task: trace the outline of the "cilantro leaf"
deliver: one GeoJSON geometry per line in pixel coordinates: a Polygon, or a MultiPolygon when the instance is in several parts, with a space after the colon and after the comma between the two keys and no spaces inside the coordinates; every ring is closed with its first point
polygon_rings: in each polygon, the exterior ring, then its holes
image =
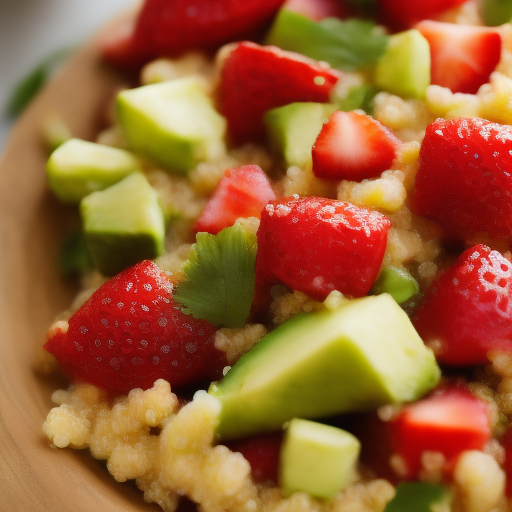
{"type": "Polygon", "coordinates": [[[420,482],[406,482],[398,485],[395,497],[387,504],[384,512],[433,512],[433,506],[437,504],[443,503],[451,500],[451,495],[447,489],[441,485],[431,484],[420,482]]]}
{"type": "Polygon", "coordinates": [[[380,33],[374,23],[353,18],[343,21],[336,18],[327,18],[317,23],[298,13],[282,9],[276,19],[267,37],[266,43],[278,46],[282,49],[297,52],[316,60],[328,62],[332,67],[342,70],[351,71],[365,68],[374,64],[385,51],[390,37],[380,33]]]}
{"type": "Polygon", "coordinates": [[[255,261],[257,246],[256,236],[241,226],[237,225],[222,230],[219,234],[198,233],[194,251],[182,267],[187,279],[180,283],[174,295],[174,299],[184,306],[183,312],[208,321],[214,325],[234,328],[243,326],[249,314],[254,292],[255,272],[255,261]]]}
{"type": "Polygon", "coordinates": [[[63,277],[68,277],[77,274],[82,274],[90,270],[94,267],[92,259],[85,243],[84,235],[80,232],[70,235],[64,242],[61,248],[59,255],[58,265],[60,273],[63,277]]]}
{"type": "Polygon", "coordinates": [[[363,109],[366,113],[371,114],[373,110],[373,101],[377,91],[372,85],[363,85],[363,86],[351,88],[346,96],[338,101],[338,109],[346,112],[358,109],[363,109]]]}

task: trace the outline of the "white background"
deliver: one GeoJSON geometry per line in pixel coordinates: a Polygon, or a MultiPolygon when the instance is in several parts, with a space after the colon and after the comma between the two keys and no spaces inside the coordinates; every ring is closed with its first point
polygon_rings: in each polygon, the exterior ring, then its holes
{"type": "Polygon", "coordinates": [[[38,64],[55,50],[79,44],[89,37],[107,20],[118,12],[134,4],[137,0],[0,0],[0,152],[4,145],[12,122],[5,116],[5,104],[10,93],[15,84],[38,64]]]}

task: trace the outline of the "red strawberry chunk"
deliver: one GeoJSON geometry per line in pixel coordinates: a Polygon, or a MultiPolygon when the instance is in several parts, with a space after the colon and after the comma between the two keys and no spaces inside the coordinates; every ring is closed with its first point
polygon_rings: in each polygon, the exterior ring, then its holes
{"type": "Polygon", "coordinates": [[[200,381],[219,378],[227,361],[224,353],[214,347],[215,327],[206,321],[195,319],[182,313],[179,305],[172,300],[173,285],[166,274],[153,263],[146,260],[124,271],[105,283],[91,297],[70,319],[68,329],[58,329],[52,333],[44,348],[54,355],[63,369],[71,378],[87,382],[110,391],[127,393],[134,388],[149,389],[157,379],[166,379],[172,386],[179,387],[200,381]]]}
{"type": "Polygon", "coordinates": [[[313,161],[313,173],[319,178],[331,180],[345,180],[360,181],[364,179],[376,177],[389,168],[395,158],[399,145],[398,139],[386,128],[370,116],[353,111],[349,112],[337,111],[331,115],[328,121],[323,127],[313,147],[312,153],[313,161]]]}
{"type": "Polygon", "coordinates": [[[422,20],[434,18],[446,11],[462,4],[468,0],[377,0],[377,4],[383,19],[393,27],[400,29],[407,28],[422,20]]]}
{"type": "MultiPolygon", "coordinates": [[[[118,52],[113,52],[111,45],[107,45],[106,54],[110,61],[125,65],[131,54],[135,57],[143,55],[146,62],[157,56],[177,56],[187,51],[198,50],[213,51],[228,42],[258,37],[270,22],[284,0],[215,0],[145,0],[131,35],[126,34],[125,41],[130,40],[130,49],[126,44],[120,60],[118,52]]],[[[122,45],[119,38],[119,51],[122,45]]]]}
{"type": "Polygon", "coordinates": [[[512,497],[512,427],[509,427],[501,441],[501,443],[505,451],[505,456],[504,467],[506,475],[506,493],[509,498],[512,497]]]}
{"type": "Polygon", "coordinates": [[[464,388],[451,387],[436,394],[412,404],[405,406],[399,416],[389,424],[392,442],[395,452],[402,457],[406,467],[405,479],[413,479],[417,478],[422,466],[421,462],[422,454],[428,451],[442,453],[446,459],[445,470],[449,471],[458,456],[463,452],[469,450],[482,450],[491,437],[487,406],[483,400],[473,396],[464,388]]]}
{"type": "Polygon", "coordinates": [[[280,451],[283,435],[281,431],[273,433],[261,434],[246,438],[231,441],[225,444],[231,451],[241,453],[251,466],[252,478],[257,483],[277,483],[278,479],[278,475],[280,451]]]}
{"type": "Polygon", "coordinates": [[[259,166],[249,165],[234,169],[230,169],[226,171],[224,176],[217,187],[212,197],[207,204],[197,222],[195,228],[196,232],[202,231],[216,234],[224,228],[232,226],[238,218],[244,218],[253,217],[260,218],[263,207],[269,202],[276,198],[268,178],[259,166]]]}
{"type": "Polygon", "coordinates": [[[447,232],[458,238],[464,239],[477,232],[487,232],[493,237],[512,237],[512,126],[501,125],[478,119],[457,118],[448,120],[439,120],[428,126],[420,151],[420,165],[416,176],[412,206],[415,213],[438,222],[447,232]]]}
{"type": "Polygon", "coordinates": [[[367,294],[375,281],[384,255],[390,221],[380,213],[355,206],[350,203],[323,198],[294,196],[269,203],[263,211],[257,235],[258,247],[256,263],[256,310],[262,295],[266,293],[268,283],[281,283],[295,290],[302,291],[316,300],[324,300],[331,291],[335,290],[358,298],[367,294]]]}
{"type": "Polygon", "coordinates": [[[453,92],[475,94],[482,85],[489,82],[490,75],[495,69],[501,59],[501,36],[496,29],[482,27],[444,23],[433,21],[424,21],[415,26],[429,42],[431,54],[431,84],[449,88],[453,92]]]}
{"type": "Polygon", "coordinates": [[[493,348],[508,351],[512,350],[512,264],[498,252],[481,245],[476,245],[463,253],[454,265],[450,267],[432,284],[413,320],[414,325],[424,342],[432,344],[439,362],[457,366],[487,364],[487,352],[493,348]]]}
{"type": "Polygon", "coordinates": [[[341,0],[287,0],[281,8],[301,14],[315,21],[320,21],[325,18],[330,17],[335,17],[343,19],[349,16],[350,11],[347,5],[341,0]]]}
{"type": "Polygon", "coordinates": [[[151,59],[152,55],[147,52],[136,40],[134,36],[134,32],[136,21],[135,12],[132,16],[120,21],[118,25],[113,27],[105,37],[100,42],[102,55],[105,60],[114,66],[118,67],[131,74],[136,74],[145,62],[151,59]]]}
{"type": "Polygon", "coordinates": [[[221,73],[221,80],[218,92],[220,112],[227,118],[229,135],[237,145],[251,140],[265,140],[265,127],[261,116],[268,110],[295,102],[313,102],[326,103],[333,88],[340,77],[340,73],[315,61],[295,53],[285,51],[273,46],[264,47],[248,42],[243,42],[236,45],[227,56],[224,61],[221,73]]]}

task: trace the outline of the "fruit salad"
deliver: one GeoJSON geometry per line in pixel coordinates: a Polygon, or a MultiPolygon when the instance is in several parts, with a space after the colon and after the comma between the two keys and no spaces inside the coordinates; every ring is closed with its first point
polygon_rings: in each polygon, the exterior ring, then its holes
{"type": "Polygon", "coordinates": [[[132,17],[100,43],[103,61],[123,72],[128,85],[113,94],[112,106],[101,113],[108,120],[95,141],[59,140],[47,162],[48,185],[59,200],[76,206],[82,229],[64,242],[60,260],[62,272],[79,277],[83,290],[49,328],[44,346],[46,366],[69,377],[69,389],[56,391],[43,430],[53,447],[89,449],[118,481],[134,480],[147,501],[169,512],[192,507],[200,511],[407,512],[507,512],[512,508],[512,179],[512,3],[507,0],[196,0],[146,0],[132,17]]]}

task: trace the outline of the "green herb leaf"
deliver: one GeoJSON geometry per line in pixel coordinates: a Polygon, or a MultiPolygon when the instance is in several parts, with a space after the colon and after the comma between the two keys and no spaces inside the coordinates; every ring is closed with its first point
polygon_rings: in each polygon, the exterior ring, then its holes
{"type": "Polygon", "coordinates": [[[39,91],[45,84],[52,72],[55,66],[61,62],[69,53],[70,49],[64,49],[53,53],[26,75],[13,89],[7,102],[6,110],[8,115],[12,117],[18,116],[26,107],[39,91]]]}
{"type": "Polygon", "coordinates": [[[368,84],[350,89],[346,96],[338,101],[338,109],[347,112],[358,109],[363,109],[366,113],[371,114],[373,110],[373,102],[374,98],[377,93],[377,89],[368,84]]]}
{"type": "Polygon", "coordinates": [[[215,325],[235,328],[243,326],[249,314],[254,292],[255,270],[255,261],[257,246],[256,236],[241,226],[236,225],[223,230],[218,234],[198,233],[194,251],[182,267],[187,279],[180,283],[174,295],[174,299],[184,306],[183,311],[199,319],[204,319],[215,325]]]}
{"type": "Polygon", "coordinates": [[[89,252],[86,246],[84,237],[82,233],[78,232],[70,235],[63,243],[59,256],[59,270],[62,276],[67,277],[72,275],[85,273],[93,268],[93,262],[89,252]]]}
{"type": "Polygon", "coordinates": [[[407,482],[398,485],[395,497],[387,504],[384,512],[433,512],[433,505],[438,504],[451,501],[451,495],[446,488],[440,485],[431,484],[420,482],[407,482]]]}
{"type": "Polygon", "coordinates": [[[385,51],[390,38],[379,31],[374,23],[357,19],[350,19],[343,21],[336,18],[327,18],[317,23],[298,13],[282,9],[278,15],[267,37],[266,43],[275,45],[285,50],[297,52],[319,61],[325,61],[335,68],[348,71],[356,70],[372,66],[385,51]]]}

